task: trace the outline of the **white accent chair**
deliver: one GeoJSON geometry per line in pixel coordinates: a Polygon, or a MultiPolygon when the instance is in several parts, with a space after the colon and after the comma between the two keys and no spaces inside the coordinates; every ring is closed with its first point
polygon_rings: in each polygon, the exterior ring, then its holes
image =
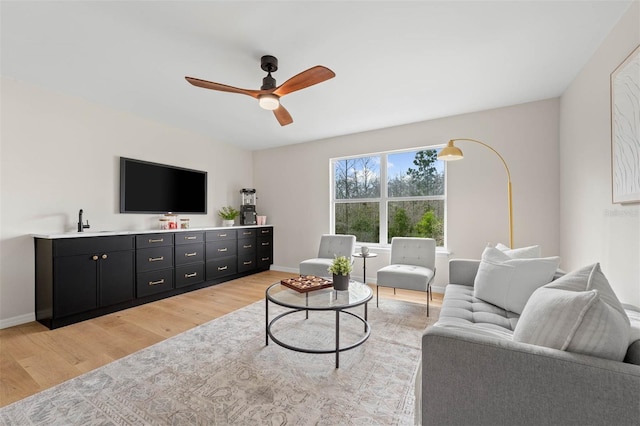
{"type": "Polygon", "coordinates": [[[352,235],[334,235],[326,234],[321,237],[320,245],[317,258],[310,259],[302,261],[299,267],[301,275],[312,275],[322,277],[330,276],[328,269],[335,257],[344,256],[352,260],[352,256],[356,241],[356,237],[352,235]]]}
{"type": "Polygon", "coordinates": [[[390,265],[384,267],[377,271],[376,306],[378,306],[378,286],[389,287],[397,288],[427,292],[427,316],[429,316],[429,301],[432,297],[431,284],[435,276],[435,257],[436,243],[434,239],[428,238],[402,237],[393,237],[391,244],[390,265]]]}

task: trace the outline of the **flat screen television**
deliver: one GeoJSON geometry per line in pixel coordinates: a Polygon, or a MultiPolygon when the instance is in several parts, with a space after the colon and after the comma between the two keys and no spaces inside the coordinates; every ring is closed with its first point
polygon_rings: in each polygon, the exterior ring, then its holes
{"type": "Polygon", "coordinates": [[[160,213],[207,214],[207,172],[121,157],[120,162],[120,213],[160,213]]]}

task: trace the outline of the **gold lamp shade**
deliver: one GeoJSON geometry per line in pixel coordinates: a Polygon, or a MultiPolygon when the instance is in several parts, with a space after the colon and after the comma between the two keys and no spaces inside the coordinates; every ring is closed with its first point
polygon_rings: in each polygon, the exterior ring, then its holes
{"type": "Polygon", "coordinates": [[[445,148],[441,150],[437,157],[439,160],[446,161],[453,161],[463,159],[463,153],[458,147],[454,146],[454,141],[450,140],[445,148]]]}

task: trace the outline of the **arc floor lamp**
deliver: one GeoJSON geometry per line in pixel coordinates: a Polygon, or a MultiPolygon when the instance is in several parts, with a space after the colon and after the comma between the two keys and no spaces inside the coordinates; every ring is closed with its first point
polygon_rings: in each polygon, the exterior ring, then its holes
{"type": "Polygon", "coordinates": [[[464,138],[459,138],[455,139],[452,139],[448,142],[446,147],[442,149],[438,155],[438,160],[449,161],[453,161],[463,159],[463,153],[459,148],[454,145],[454,141],[467,141],[479,144],[487,148],[497,155],[503,164],[507,174],[508,188],[508,194],[509,238],[509,244],[511,248],[514,248],[513,243],[513,219],[512,196],[512,188],[510,171],[504,159],[494,148],[483,142],[474,139],[464,138]]]}

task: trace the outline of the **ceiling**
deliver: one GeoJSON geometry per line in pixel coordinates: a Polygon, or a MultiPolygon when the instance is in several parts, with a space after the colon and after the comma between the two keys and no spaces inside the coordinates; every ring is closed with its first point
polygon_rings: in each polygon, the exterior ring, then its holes
{"type": "Polygon", "coordinates": [[[1,76],[17,79],[211,137],[252,151],[560,96],[628,8],[631,1],[522,1],[221,1],[1,1],[1,76]],[[333,79],[283,97],[282,102],[295,120],[290,126],[281,127],[271,112],[261,109],[252,97],[197,88],[185,82],[185,75],[248,89],[258,89],[266,73],[260,69],[260,56],[267,54],[277,56],[280,68],[273,75],[279,84],[311,66],[324,65],[337,73],[333,79]]]}

